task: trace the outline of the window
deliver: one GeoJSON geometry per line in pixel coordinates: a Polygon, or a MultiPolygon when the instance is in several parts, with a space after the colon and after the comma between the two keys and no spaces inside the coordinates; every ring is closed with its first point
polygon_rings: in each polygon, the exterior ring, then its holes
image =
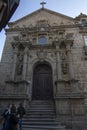
{"type": "Polygon", "coordinates": [[[84,36],[85,45],[87,46],[87,36],[84,36]]]}
{"type": "Polygon", "coordinates": [[[47,43],[47,39],[46,36],[40,36],[38,40],[38,44],[43,45],[47,43]]]}
{"type": "Polygon", "coordinates": [[[86,19],[82,19],[82,25],[83,27],[87,27],[87,23],[86,19]]]}

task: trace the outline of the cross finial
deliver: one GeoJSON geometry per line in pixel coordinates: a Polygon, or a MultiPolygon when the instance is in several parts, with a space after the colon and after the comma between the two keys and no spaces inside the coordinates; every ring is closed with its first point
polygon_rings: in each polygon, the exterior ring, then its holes
{"type": "Polygon", "coordinates": [[[43,6],[41,7],[44,8],[44,5],[47,3],[43,1],[44,2],[39,3],[43,6]]]}

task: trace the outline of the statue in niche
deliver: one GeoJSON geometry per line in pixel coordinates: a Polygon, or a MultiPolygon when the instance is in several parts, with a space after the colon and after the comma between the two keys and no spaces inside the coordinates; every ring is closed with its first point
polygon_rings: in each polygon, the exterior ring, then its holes
{"type": "Polygon", "coordinates": [[[64,52],[61,52],[61,58],[62,62],[61,67],[62,65],[62,70],[63,74],[67,74],[67,55],[66,51],[62,51],[64,52]]]}
{"type": "Polygon", "coordinates": [[[23,66],[23,56],[22,52],[18,54],[17,62],[18,60],[17,65],[17,75],[21,75],[22,74],[23,66]]]}
{"type": "Polygon", "coordinates": [[[68,63],[64,62],[62,64],[62,70],[63,74],[67,74],[67,64],[68,63]]]}

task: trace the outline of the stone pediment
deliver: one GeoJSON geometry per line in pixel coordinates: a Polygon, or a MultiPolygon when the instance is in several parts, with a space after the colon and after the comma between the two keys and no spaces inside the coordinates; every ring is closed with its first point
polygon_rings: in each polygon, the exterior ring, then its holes
{"type": "Polygon", "coordinates": [[[38,21],[47,21],[50,26],[55,26],[66,25],[70,25],[74,24],[74,19],[73,18],[59,13],[49,10],[45,8],[42,8],[38,10],[20,19],[14,22],[10,23],[9,22],[9,27],[14,28],[19,28],[17,27],[21,28],[30,27],[35,27],[37,25],[38,21]]]}

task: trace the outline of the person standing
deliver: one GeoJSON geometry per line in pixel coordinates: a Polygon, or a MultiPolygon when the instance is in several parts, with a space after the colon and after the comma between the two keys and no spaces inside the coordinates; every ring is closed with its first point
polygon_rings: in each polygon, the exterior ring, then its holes
{"type": "Polygon", "coordinates": [[[12,105],[11,108],[11,113],[16,113],[17,111],[16,112],[16,107],[13,103],[12,105]]]}
{"type": "Polygon", "coordinates": [[[17,109],[17,113],[19,117],[19,129],[22,130],[22,119],[25,114],[25,108],[24,108],[22,103],[20,103],[18,108],[17,109]]]}
{"type": "MultiPolygon", "coordinates": [[[[19,120],[16,114],[16,109],[13,109],[13,112],[12,110],[9,118],[9,130],[18,130],[18,124],[19,120]]],[[[13,108],[15,108],[14,106],[13,108]]]]}
{"type": "Polygon", "coordinates": [[[4,111],[2,115],[3,119],[4,119],[3,126],[2,130],[9,130],[9,119],[10,113],[11,105],[8,105],[6,109],[4,111]]]}

